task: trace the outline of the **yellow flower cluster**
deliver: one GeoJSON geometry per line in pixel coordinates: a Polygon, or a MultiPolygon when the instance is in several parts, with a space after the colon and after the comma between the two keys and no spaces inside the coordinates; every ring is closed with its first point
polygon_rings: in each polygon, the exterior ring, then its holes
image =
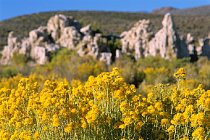
{"type": "Polygon", "coordinates": [[[18,140],[65,139],[82,139],[86,140],[91,139],[169,139],[197,139],[202,140],[210,138],[210,91],[205,91],[201,85],[194,89],[188,89],[185,85],[185,72],[182,68],[177,71],[175,75],[179,82],[173,85],[166,84],[161,84],[154,86],[153,90],[144,96],[137,92],[135,86],[127,84],[121,76],[120,72],[116,67],[110,72],[106,72],[102,73],[96,77],[90,76],[88,80],[84,83],[74,80],[70,83],[64,79],[51,80],[47,80],[42,84],[38,82],[34,76],[30,76],[27,78],[20,77],[17,86],[11,87],[5,86],[0,89],[0,139],[4,140],[11,139],[18,140]]]}
{"type": "Polygon", "coordinates": [[[146,73],[145,82],[148,84],[154,85],[152,84],[157,84],[163,81],[167,81],[168,77],[169,78],[168,76],[170,75],[170,71],[169,69],[164,67],[155,68],[151,67],[147,67],[149,68],[145,68],[144,71],[145,75],[146,73]]]}
{"type": "Polygon", "coordinates": [[[163,74],[168,72],[168,69],[164,68],[166,67],[155,68],[149,67],[145,69],[144,72],[149,75],[151,74],[155,74],[160,73],[158,74],[163,74]]]}
{"type": "Polygon", "coordinates": [[[178,69],[178,70],[175,74],[174,72],[174,77],[178,79],[184,79],[186,77],[186,73],[184,69],[185,68],[182,68],[178,69]]]}

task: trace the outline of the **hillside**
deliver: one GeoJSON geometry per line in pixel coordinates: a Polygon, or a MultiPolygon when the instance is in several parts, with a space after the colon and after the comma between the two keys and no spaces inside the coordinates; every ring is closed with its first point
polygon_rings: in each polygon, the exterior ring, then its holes
{"type": "Polygon", "coordinates": [[[165,14],[169,12],[175,15],[179,15],[192,16],[206,16],[210,15],[210,5],[206,5],[208,6],[203,6],[191,8],[181,9],[179,9],[171,7],[165,7],[154,10],[152,13],[157,14],[165,14]]]}
{"type": "MultiPolygon", "coordinates": [[[[22,16],[3,21],[0,22],[0,47],[2,48],[6,43],[7,36],[9,31],[14,31],[17,36],[22,38],[23,36],[27,36],[29,31],[36,28],[40,26],[46,25],[48,19],[56,14],[60,13],[69,16],[73,16],[78,20],[84,25],[91,24],[94,29],[99,29],[105,34],[119,34],[124,31],[129,29],[136,22],[141,19],[150,19],[152,23],[154,32],[161,28],[161,21],[163,17],[162,15],[151,14],[141,13],[136,13],[114,12],[106,12],[86,11],[61,11],[57,12],[52,12],[40,13],[29,15],[22,16]]],[[[199,37],[204,37],[209,34],[210,24],[210,16],[178,16],[174,16],[175,23],[180,34],[185,35],[189,32],[194,36],[198,38],[199,37]]]]}
{"type": "Polygon", "coordinates": [[[198,15],[206,16],[210,15],[210,5],[208,6],[204,6],[200,7],[192,8],[187,9],[175,10],[172,12],[173,14],[182,15],[189,15],[200,16],[198,15]]]}
{"type": "Polygon", "coordinates": [[[177,8],[171,7],[161,7],[163,8],[156,9],[152,11],[152,13],[157,14],[162,14],[171,13],[176,10],[179,10],[177,8]]]}

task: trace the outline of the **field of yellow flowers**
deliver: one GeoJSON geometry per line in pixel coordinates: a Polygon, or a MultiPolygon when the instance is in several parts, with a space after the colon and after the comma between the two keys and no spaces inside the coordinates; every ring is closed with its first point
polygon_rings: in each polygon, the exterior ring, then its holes
{"type": "Polygon", "coordinates": [[[66,79],[52,78],[49,80],[40,76],[34,75],[30,75],[27,79],[21,76],[17,76],[6,80],[2,80],[0,84],[0,140],[7,140],[69,140],[79,139],[84,140],[126,140],[124,139],[133,140],[144,139],[153,140],[157,139],[168,140],[176,139],[183,140],[205,140],[210,139],[210,91],[205,91],[201,85],[193,89],[189,88],[185,82],[186,73],[184,69],[180,68],[174,75],[177,81],[177,84],[160,84],[156,85],[145,95],[138,92],[134,85],[130,85],[125,82],[121,75],[120,70],[115,68],[110,72],[104,72],[96,77],[90,76],[87,81],[83,83],[74,79],[70,84],[66,79]]]}

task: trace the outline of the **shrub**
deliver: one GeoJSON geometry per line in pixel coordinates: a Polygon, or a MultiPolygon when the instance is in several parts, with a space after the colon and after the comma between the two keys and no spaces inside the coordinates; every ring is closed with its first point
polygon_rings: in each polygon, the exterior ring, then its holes
{"type": "Polygon", "coordinates": [[[82,139],[86,140],[93,139],[165,139],[206,139],[210,138],[210,122],[209,118],[210,102],[210,92],[203,89],[202,85],[192,89],[188,88],[186,84],[186,72],[184,68],[180,68],[175,72],[174,76],[177,82],[174,84],[162,84],[154,85],[146,95],[144,96],[137,92],[135,86],[125,83],[118,68],[113,68],[112,72],[104,72],[97,76],[90,76],[87,81],[83,83],[75,79],[70,83],[63,79],[45,80],[44,84],[40,83],[39,76],[30,76],[27,78],[21,77],[17,86],[12,88],[0,87],[0,139],[82,139]]]}

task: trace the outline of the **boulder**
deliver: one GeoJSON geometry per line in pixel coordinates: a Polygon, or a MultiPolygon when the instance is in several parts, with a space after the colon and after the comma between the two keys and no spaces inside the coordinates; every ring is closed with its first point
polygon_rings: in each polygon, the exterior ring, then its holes
{"type": "Polygon", "coordinates": [[[134,53],[135,58],[137,59],[141,57],[144,57],[146,52],[148,51],[148,43],[150,39],[153,34],[151,31],[150,26],[150,21],[148,20],[140,20],[128,31],[122,33],[121,36],[122,49],[122,53],[126,53],[131,54],[129,53],[134,53]]]}
{"type": "Polygon", "coordinates": [[[209,61],[210,59],[210,38],[205,38],[204,40],[203,38],[203,43],[201,56],[205,56],[208,57],[209,61]]]}
{"type": "Polygon", "coordinates": [[[46,63],[47,61],[48,63],[48,57],[46,48],[38,46],[36,46],[32,48],[31,53],[31,58],[38,64],[42,65],[46,63]]]}
{"type": "Polygon", "coordinates": [[[171,15],[169,13],[165,15],[163,20],[162,23],[163,27],[156,33],[154,37],[149,43],[149,55],[150,55],[154,56],[159,55],[163,58],[168,59],[174,57],[178,58],[187,57],[189,56],[188,50],[186,45],[180,38],[176,30],[174,22],[171,15]]]}
{"type": "Polygon", "coordinates": [[[195,43],[194,37],[189,33],[188,32],[186,42],[188,47],[189,53],[190,55],[194,55],[195,51],[196,51],[195,48],[194,41],[195,43]]]}
{"type": "Polygon", "coordinates": [[[49,52],[53,52],[58,50],[60,48],[58,45],[51,43],[51,42],[48,36],[47,29],[46,27],[40,27],[37,29],[33,30],[29,32],[29,37],[23,39],[19,41],[18,42],[16,36],[15,38],[12,32],[8,34],[8,45],[4,47],[3,51],[2,52],[1,51],[2,55],[0,62],[2,65],[6,65],[11,64],[12,56],[13,58],[14,53],[18,53],[23,55],[34,60],[36,64],[44,64],[48,61],[49,53],[49,52]]]}
{"type": "Polygon", "coordinates": [[[37,29],[33,30],[29,32],[29,38],[28,38],[31,44],[34,44],[39,45],[44,42],[48,42],[49,40],[47,29],[47,28],[42,26],[37,29]]]}
{"type": "Polygon", "coordinates": [[[0,63],[3,65],[7,65],[11,63],[11,60],[13,56],[14,51],[12,47],[10,46],[5,46],[2,52],[1,53],[1,58],[0,63]]]}
{"type": "Polygon", "coordinates": [[[100,54],[100,58],[99,59],[100,61],[104,61],[107,65],[110,65],[112,61],[111,56],[112,58],[112,53],[110,52],[103,52],[101,53],[100,54]]]}
{"type": "Polygon", "coordinates": [[[5,46],[1,53],[1,58],[0,63],[4,65],[7,65],[11,63],[11,59],[12,59],[14,53],[17,52],[18,52],[19,46],[20,48],[20,43],[17,37],[15,37],[13,32],[10,32],[8,35],[7,44],[8,42],[7,46],[5,46]]]}
{"type": "Polygon", "coordinates": [[[85,35],[90,35],[92,32],[91,25],[88,25],[80,29],[80,32],[84,34],[85,35]]]}
{"type": "Polygon", "coordinates": [[[150,21],[148,20],[141,20],[136,23],[130,30],[122,33],[121,36],[122,49],[122,53],[130,54],[134,55],[134,56],[136,60],[142,57],[153,56],[160,56],[163,58],[168,59],[174,57],[178,58],[187,57],[189,56],[189,54],[186,43],[181,39],[180,38],[176,30],[174,22],[172,18],[171,14],[167,13],[164,17],[162,24],[163,27],[155,34],[151,31],[150,25],[150,21]]]}
{"type": "Polygon", "coordinates": [[[50,18],[47,24],[47,28],[48,32],[55,41],[59,40],[61,37],[64,38],[70,34],[69,32],[74,31],[72,32],[78,31],[80,30],[80,26],[79,22],[72,17],[68,17],[60,14],[58,15],[56,15],[50,18]],[[76,28],[74,30],[70,29],[64,29],[67,27],[72,27],[76,28]],[[66,35],[63,35],[64,34],[66,35]]]}
{"type": "Polygon", "coordinates": [[[60,39],[57,40],[57,43],[61,45],[60,46],[70,49],[74,49],[78,44],[81,40],[81,36],[80,32],[77,31],[75,27],[71,26],[73,27],[68,27],[64,28],[63,33],[62,31],[60,39]]]}

